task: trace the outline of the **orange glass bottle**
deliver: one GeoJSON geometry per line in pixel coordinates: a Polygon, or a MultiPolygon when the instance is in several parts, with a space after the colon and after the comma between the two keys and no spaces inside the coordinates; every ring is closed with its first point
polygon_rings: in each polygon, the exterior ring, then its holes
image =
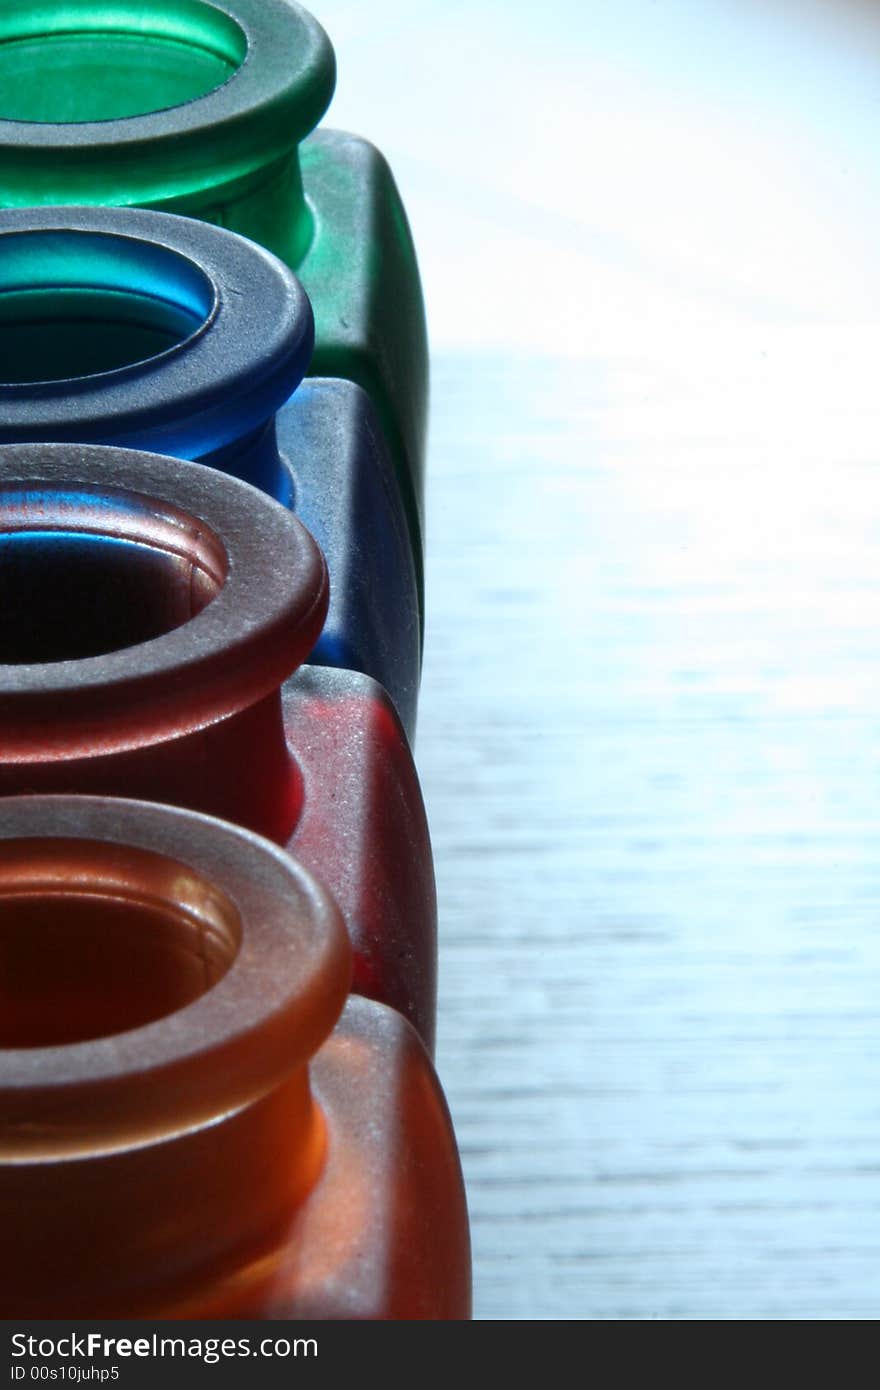
{"type": "Polygon", "coordinates": [[[0,796],[32,792],[129,796],[183,806],[241,824],[286,848],[323,878],[340,907],[354,947],[354,989],[398,1009],[432,1046],[436,971],[436,905],[430,841],[416,770],[399,718],[383,688],[359,673],[306,667],[290,681],[286,679],[310,653],[327,610],[327,573],[317,545],[289,511],[244,482],[195,463],[104,446],[31,444],[0,447],[0,796]]]}
{"type": "Polygon", "coordinates": [[[164,806],[113,798],[29,796],[0,801],[0,1230],[14,1257],[0,1262],[0,1304],[6,1318],[128,1317],[437,1319],[469,1317],[470,1273],[467,1216],[456,1147],[443,1096],[424,1048],[400,1015],[370,1000],[349,999],[350,948],[338,907],[317,880],[268,841],[216,819],[164,806]]]}

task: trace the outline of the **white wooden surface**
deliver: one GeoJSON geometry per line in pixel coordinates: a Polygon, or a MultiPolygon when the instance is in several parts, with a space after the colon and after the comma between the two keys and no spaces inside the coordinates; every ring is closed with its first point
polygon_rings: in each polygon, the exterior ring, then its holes
{"type": "Polygon", "coordinates": [[[515,4],[314,3],[341,56],[334,122],[370,135],[389,154],[408,201],[424,270],[435,348],[429,503],[428,628],[418,753],[434,835],[443,937],[439,1063],[461,1141],[472,1211],[477,1315],[496,1318],[875,1317],[880,1313],[880,749],[880,413],[878,409],[880,164],[876,158],[880,53],[878,10],[846,0],[690,0],[515,4]]]}

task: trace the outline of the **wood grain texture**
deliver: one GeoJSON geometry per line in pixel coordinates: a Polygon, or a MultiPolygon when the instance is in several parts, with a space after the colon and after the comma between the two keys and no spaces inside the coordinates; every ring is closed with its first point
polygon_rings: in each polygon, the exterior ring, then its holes
{"type": "Polygon", "coordinates": [[[872,461],[768,459],[753,445],[693,444],[686,398],[678,403],[685,436],[645,449],[631,369],[591,373],[584,363],[449,359],[437,363],[431,485],[431,616],[418,749],[436,851],[442,929],[440,1063],[458,1128],[471,1200],[479,1315],[510,1318],[876,1317],[880,1257],[880,1108],[875,1080],[880,1042],[880,821],[876,812],[880,478],[872,461]]]}
{"type": "Polygon", "coordinates": [[[472,1212],[477,1316],[506,1318],[875,1317],[880,1313],[880,887],[878,598],[880,594],[880,260],[880,164],[875,156],[880,10],[854,0],[550,0],[539,8],[488,0],[378,0],[369,10],[330,0],[318,9],[340,51],[340,85],[330,119],[372,136],[391,159],[411,216],[425,281],[434,354],[428,509],[428,636],[417,750],[434,837],[441,909],[440,1068],[461,1140],[472,1212]]]}

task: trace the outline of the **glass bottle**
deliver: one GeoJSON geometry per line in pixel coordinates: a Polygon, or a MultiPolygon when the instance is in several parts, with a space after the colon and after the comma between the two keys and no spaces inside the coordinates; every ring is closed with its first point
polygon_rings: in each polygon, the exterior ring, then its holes
{"type": "Polygon", "coordinates": [[[309,136],[329,104],[335,82],[334,52],[320,24],[291,0],[81,0],[21,0],[0,10],[0,200],[6,206],[86,203],[148,206],[194,216],[230,228],[263,244],[296,269],[314,304],[317,342],[311,372],[356,381],[370,395],[391,450],[412,539],[420,595],[422,588],[423,468],[427,398],[427,346],[423,304],[414,248],[403,205],[386,161],[367,141],[324,128],[309,136]]]}
{"type": "Polygon", "coordinates": [[[354,946],[354,989],[400,1010],[432,1046],[436,979],[436,904],[430,843],[420,788],[406,736],[389,698],[379,684],[358,673],[310,666],[287,680],[312,648],[327,610],[327,573],[319,549],[291,512],[242,481],[192,462],[117,448],[85,445],[27,444],[0,447],[0,794],[72,792],[133,797],[183,806],[241,824],[285,847],[324,879],[342,911],[354,946]]]}
{"type": "Polygon", "coordinates": [[[0,443],[42,439],[121,444],[200,460],[244,478],[293,508],[323,547],[331,572],[330,614],[311,660],[365,672],[387,688],[412,739],[421,661],[416,579],[405,519],[388,451],[369,399],[357,385],[340,379],[318,379],[299,386],[312,350],[313,326],[309,302],[296,278],[279,260],[247,240],[194,220],[134,208],[54,208],[0,212],[0,443]]]}
{"type": "Polygon", "coordinates": [[[471,1302],[467,1214],[455,1140],[443,1096],[424,1047],[398,1013],[372,1001],[347,997],[351,952],[338,908],[325,888],[299,864],[256,835],[204,815],[130,799],[27,795],[0,801],[0,1229],[13,1257],[0,1262],[0,1303],[7,1318],[467,1318],[471,1302]]]}

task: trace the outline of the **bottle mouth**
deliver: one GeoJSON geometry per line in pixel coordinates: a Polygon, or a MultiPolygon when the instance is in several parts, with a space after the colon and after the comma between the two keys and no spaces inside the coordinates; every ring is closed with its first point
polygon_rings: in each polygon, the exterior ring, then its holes
{"type": "Polygon", "coordinates": [[[117,1151],[171,1137],[253,1102],[296,1075],[329,1034],[343,1005],[350,980],[350,946],[337,906],[304,869],[266,840],[222,821],[169,807],[115,798],[30,795],[0,802],[0,1154],[10,1162],[117,1151]]]}
{"type": "Polygon", "coordinates": [[[314,338],[313,315],[302,285],[282,262],[250,241],[207,224],[159,212],[121,208],[40,208],[0,211],[0,442],[67,439],[153,449],[196,459],[228,447],[264,426],[297,387],[309,365],[314,338]]]}
{"type": "Polygon", "coordinates": [[[0,482],[0,664],[13,666],[51,664],[100,656],[149,642],[193,620],[222,590],[228,571],[228,557],[220,537],[187,516],[153,500],[119,490],[77,490],[0,482]]]}
{"type": "Polygon", "coordinates": [[[208,992],[226,974],[240,949],[241,918],[230,898],[202,875],[179,861],[128,845],[61,839],[0,839],[0,1049],[45,1048],[119,1035],[174,1014],[208,992]]]}
{"type": "Polygon", "coordinates": [[[60,383],[140,365],[187,341],[206,325],[217,304],[209,277],[192,261],[168,247],[97,232],[47,229],[12,233],[0,241],[0,385],[60,383]]]}
{"type": "Polygon", "coordinates": [[[55,4],[20,3],[0,16],[0,111],[5,120],[46,123],[74,123],[116,120],[149,114],[196,100],[217,89],[237,71],[247,54],[247,36],[234,18],[202,0],[177,0],[173,7],[145,0],[115,0],[112,5],[62,0],[55,4]]]}
{"type": "Polygon", "coordinates": [[[212,189],[247,177],[295,151],[297,143],[317,125],[331,98],[335,81],[334,52],[320,24],[291,0],[180,0],[172,4],[149,0],[20,0],[0,14],[0,181],[6,206],[28,206],[38,203],[159,204],[179,198],[209,198],[212,189]]]}
{"type": "Polygon", "coordinates": [[[309,653],[320,632],[328,600],[326,566],[314,541],[290,512],[245,483],[197,464],[101,446],[26,445],[0,447],[0,722],[3,728],[2,763],[41,763],[142,748],[191,733],[248,707],[275,691],[309,653]]]}

